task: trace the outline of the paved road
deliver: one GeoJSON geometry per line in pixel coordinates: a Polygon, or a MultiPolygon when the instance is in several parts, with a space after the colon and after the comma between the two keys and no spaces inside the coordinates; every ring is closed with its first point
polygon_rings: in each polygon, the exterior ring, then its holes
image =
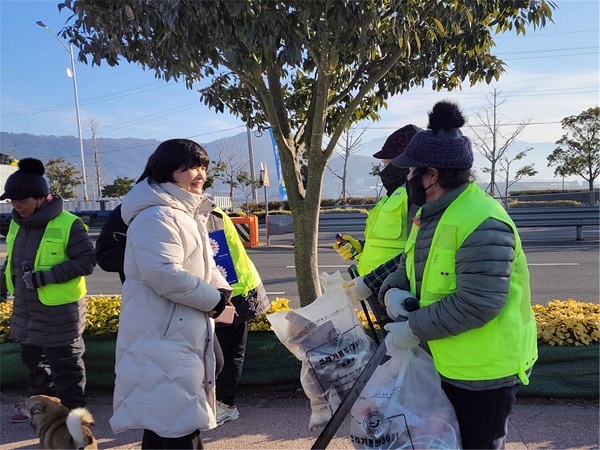
{"type": "MultiPolygon", "coordinates": [[[[597,228],[584,227],[584,241],[575,241],[575,228],[524,229],[520,232],[528,259],[531,276],[532,296],[534,303],[544,304],[553,299],[561,299],[574,298],[581,301],[598,302],[600,297],[598,280],[599,266],[599,234],[597,228]]],[[[274,297],[280,296],[290,299],[292,307],[299,307],[299,300],[294,267],[293,242],[293,235],[270,236],[271,246],[266,248],[266,237],[262,228],[260,234],[260,245],[247,251],[261,274],[268,292],[274,297]]],[[[333,240],[333,233],[319,233],[319,257],[320,271],[333,272],[340,269],[344,274],[347,266],[331,247],[333,240]]],[[[98,267],[92,276],[88,277],[89,294],[110,294],[119,293],[121,286],[117,275],[104,272],[98,267]]]]}
{"type": "MultiPolygon", "coordinates": [[[[581,301],[598,302],[600,297],[598,278],[600,272],[599,249],[599,229],[594,227],[584,227],[584,241],[575,241],[575,226],[566,228],[547,228],[525,229],[520,232],[528,260],[531,276],[532,298],[534,303],[544,304],[553,299],[563,299],[573,298],[581,301]]],[[[249,255],[257,267],[271,297],[285,297],[289,299],[292,307],[300,307],[294,265],[293,234],[270,236],[271,246],[267,248],[265,230],[260,228],[260,246],[248,249],[249,255]]],[[[333,233],[319,233],[319,270],[331,273],[338,270],[345,274],[347,266],[331,247],[334,239],[333,233]]],[[[89,295],[121,293],[121,285],[117,274],[104,272],[98,266],[93,274],[87,278],[89,295]]],[[[3,239],[0,243],[0,255],[4,255],[6,246],[3,239]]],[[[92,237],[97,237],[97,230],[92,230],[92,237]]]]}
{"type": "MultiPolygon", "coordinates": [[[[309,401],[303,395],[275,396],[265,392],[254,396],[241,396],[237,402],[241,418],[210,431],[202,432],[205,449],[310,449],[318,434],[308,430],[310,411],[309,401]]],[[[565,401],[529,399],[519,399],[509,419],[507,441],[507,450],[531,450],[554,449],[592,450],[599,448],[598,427],[598,401],[565,401]]],[[[109,393],[98,396],[89,395],[88,406],[95,418],[96,424],[93,430],[101,449],[129,449],[140,448],[141,430],[132,430],[116,435],[112,433],[108,421],[112,413],[111,397],[109,393]]],[[[39,442],[29,424],[8,424],[8,418],[14,404],[20,400],[20,396],[3,394],[0,419],[0,448],[7,450],[38,448],[39,442]]],[[[353,448],[349,438],[349,419],[347,419],[327,448],[334,450],[353,448]]]]}

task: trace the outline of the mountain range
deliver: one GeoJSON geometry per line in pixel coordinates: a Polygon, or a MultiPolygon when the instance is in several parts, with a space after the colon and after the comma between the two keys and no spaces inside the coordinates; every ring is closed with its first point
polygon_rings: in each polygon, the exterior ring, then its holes
{"type": "MultiPolygon", "coordinates": [[[[104,185],[112,183],[116,177],[128,177],[136,179],[142,172],[148,157],[161,142],[153,139],[127,138],[118,139],[108,138],[97,138],[98,167],[104,185]]],[[[81,160],[78,137],[72,136],[51,136],[20,133],[0,132],[0,145],[1,151],[18,159],[30,156],[38,158],[45,162],[49,159],[63,157],[77,166],[81,168],[81,160]]],[[[350,158],[348,169],[348,189],[351,197],[377,196],[376,182],[377,178],[369,174],[373,164],[378,161],[371,156],[381,148],[386,138],[382,137],[365,142],[350,158]]],[[[546,158],[557,145],[549,142],[535,143],[515,142],[512,147],[515,153],[527,148],[532,148],[525,162],[521,161],[515,163],[516,167],[534,163],[539,174],[529,180],[538,188],[540,184],[558,187],[563,180],[553,177],[553,168],[548,168],[546,158]]],[[[267,191],[270,200],[276,200],[278,196],[276,163],[271,139],[268,132],[258,136],[253,133],[252,138],[255,174],[258,178],[261,164],[266,165],[271,183],[267,191]]],[[[249,171],[248,135],[244,132],[236,135],[209,142],[199,142],[207,151],[213,161],[218,159],[219,153],[239,155],[245,170],[249,171]]],[[[329,163],[330,170],[325,170],[323,186],[323,198],[339,198],[341,189],[341,180],[332,173],[341,174],[342,158],[334,154],[329,163]]],[[[91,140],[85,139],[83,143],[88,189],[92,200],[96,177],[96,166],[91,140]]],[[[490,177],[479,170],[487,165],[484,157],[475,153],[475,165],[479,183],[485,187],[490,177]]],[[[217,181],[210,192],[216,195],[229,195],[229,187],[217,181]]],[[[526,189],[527,183],[522,182],[514,185],[513,189],[526,189]]],[[[248,187],[244,193],[237,188],[238,199],[249,194],[248,187]]],[[[569,187],[580,187],[578,181],[573,182],[568,180],[569,187]]],[[[264,201],[264,190],[259,189],[259,201],[264,201]]]]}

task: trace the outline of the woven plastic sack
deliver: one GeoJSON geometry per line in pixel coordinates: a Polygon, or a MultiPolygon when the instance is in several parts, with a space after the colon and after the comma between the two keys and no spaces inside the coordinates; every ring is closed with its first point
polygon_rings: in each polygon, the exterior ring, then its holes
{"type": "Polygon", "coordinates": [[[375,348],[373,341],[368,337],[357,317],[352,300],[348,298],[341,273],[337,272],[331,275],[322,272],[320,279],[324,294],[309,305],[292,311],[277,312],[267,316],[278,338],[302,363],[300,381],[311,405],[311,416],[308,428],[313,431],[325,426],[374,352],[375,348]]]}
{"type": "Polygon", "coordinates": [[[431,358],[422,348],[404,349],[388,346],[388,354],[392,357],[376,369],[352,408],[350,430],[352,443],[356,449],[456,449],[461,447],[459,427],[453,407],[442,389],[439,375],[435,369],[431,358]]]}

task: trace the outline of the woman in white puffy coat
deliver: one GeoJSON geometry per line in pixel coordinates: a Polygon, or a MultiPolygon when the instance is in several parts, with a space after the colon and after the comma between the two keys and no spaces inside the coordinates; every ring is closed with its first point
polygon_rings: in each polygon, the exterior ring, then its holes
{"type": "Polygon", "coordinates": [[[205,150],[195,142],[183,139],[164,141],[150,157],[140,180],[124,198],[121,209],[122,218],[128,226],[124,268],[126,280],[124,285],[116,352],[116,376],[111,427],[115,433],[138,428],[144,429],[142,448],[203,448],[199,429],[215,428],[215,358],[213,346],[214,318],[221,313],[231,294],[231,289],[215,265],[206,230],[207,214],[216,206],[202,194],[209,158],[205,150]]]}

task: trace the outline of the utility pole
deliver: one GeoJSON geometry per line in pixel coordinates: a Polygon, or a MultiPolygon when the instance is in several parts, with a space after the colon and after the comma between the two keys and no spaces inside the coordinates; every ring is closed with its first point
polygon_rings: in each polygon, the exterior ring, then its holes
{"type": "Polygon", "coordinates": [[[247,135],[249,155],[250,173],[250,178],[252,185],[251,184],[252,192],[252,198],[254,203],[258,203],[258,195],[257,188],[255,180],[254,157],[253,150],[252,136],[251,129],[247,126],[247,135]]]}
{"type": "Polygon", "coordinates": [[[95,200],[99,201],[102,197],[102,182],[100,170],[99,159],[97,145],[96,137],[97,127],[97,122],[92,118],[90,118],[88,123],[89,131],[90,136],[94,154],[95,175],[96,189],[95,200]]]}
{"type": "Polygon", "coordinates": [[[82,170],[82,180],[84,195],[82,200],[86,201],[89,199],[88,195],[86,171],[84,153],[79,106],[79,104],[76,75],[74,53],[72,44],[70,44],[68,48],[65,43],[41,21],[37,21],[36,24],[45,29],[61,44],[70,57],[71,69],[67,69],[67,74],[73,81],[74,96],[79,143],[80,154],[82,170]]]}

